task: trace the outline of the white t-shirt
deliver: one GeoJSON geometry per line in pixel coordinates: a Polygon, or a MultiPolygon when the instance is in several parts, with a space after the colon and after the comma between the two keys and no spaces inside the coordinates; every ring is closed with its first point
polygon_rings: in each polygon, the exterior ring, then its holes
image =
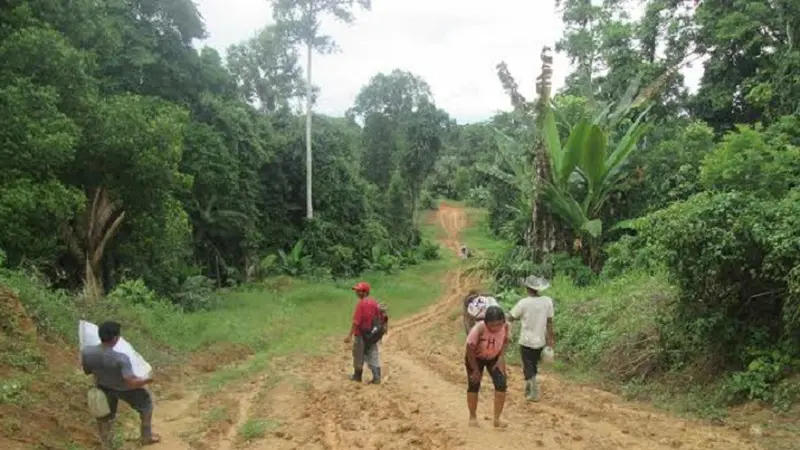
{"type": "Polygon", "coordinates": [[[521,326],[519,342],[522,346],[536,349],[544,347],[546,343],[547,320],[554,317],[554,308],[553,301],[550,297],[544,296],[539,297],[527,297],[520,300],[512,309],[510,313],[513,317],[521,320],[521,326]]]}

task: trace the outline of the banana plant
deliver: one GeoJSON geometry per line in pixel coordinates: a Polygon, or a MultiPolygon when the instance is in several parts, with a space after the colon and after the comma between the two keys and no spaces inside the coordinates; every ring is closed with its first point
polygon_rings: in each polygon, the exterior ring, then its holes
{"type": "Polygon", "coordinates": [[[624,136],[613,147],[609,145],[608,134],[598,122],[603,121],[583,119],[571,128],[566,142],[562,145],[553,111],[548,109],[543,121],[543,136],[550,159],[552,171],[552,181],[547,182],[541,188],[542,199],[553,212],[567,222],[576,233],[598,239],[603,233],[603,225],[600,218],[603,208],[611,193],[620,183],[624,176],[622,168],[649,127],[644,118],[650,108],[644,110],[628,128],[624,136]],[[582,183],[585,187],[585,198],[576,199],[571,188],[575,182],[582,183]]]}

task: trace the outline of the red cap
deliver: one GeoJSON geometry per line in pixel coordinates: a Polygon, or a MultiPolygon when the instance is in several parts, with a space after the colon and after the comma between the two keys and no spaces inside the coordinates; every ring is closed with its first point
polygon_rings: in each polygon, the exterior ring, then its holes
{"type": "Polygon", "coordinates": [[[366,282],[361,281],[354,285],[352,289],[357,292],[361,292],[368,293],[370,292],[370,285],[366,282]]]}

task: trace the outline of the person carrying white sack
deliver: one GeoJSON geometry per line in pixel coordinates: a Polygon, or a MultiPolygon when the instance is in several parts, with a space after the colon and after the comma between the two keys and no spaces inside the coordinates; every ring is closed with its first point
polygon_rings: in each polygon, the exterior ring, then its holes
{"type": "Polygon", "coordinates": [[[527,400],[539,401],[540,397],[539,387],[536,381],[538,370],[538,364],[544,351],[546,356],[552,357],[552,350],[555,344],[553,319],[554,315],[554,307],[552,298],[540,294],[551,286],[545,279],[534,276],[530,276],[521,282],[526,287],[528,296],[520,300],[512,309],[510,313],[510,321],[520,320],[522,324],[520,331],[519,343],[525,381],[525,391],[527,400]]]}
{"type": "MultiPolygon", "coordinates": [[[[104,394],[107,405],[100,401],[100,414],[107,412],[104,416],[97,418],[100,436],[104,449],[113,449],[113,426],[119,400],[123,400],[139,413],[141,421],[141,440],[143,445],[155,444],[161,440],[152,431],[153,400],[150,392],[144,387],[153,381],[152,377],[144,378],[135,376],[129,356],[113,349],[120,339],[121,326],[118,322],[108,321],[101,324],[98,329],[100,344],[84,346],[81,350],[81,360],[84,374],[94,376],[96,388],[104,394]]],[[[97,404],[97,397],[92,402],[92,394],[98,395],[96,391],[89,394],[90,404],[97,404]]],[[[92,411],[97,416],[98,411],[92,411]]]]}

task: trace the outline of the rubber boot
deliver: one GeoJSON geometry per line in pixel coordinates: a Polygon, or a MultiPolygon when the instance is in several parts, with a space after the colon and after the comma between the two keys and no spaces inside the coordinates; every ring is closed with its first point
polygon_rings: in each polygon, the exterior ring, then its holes
{"type": "Polygon", "coordinates": [[[538,402],[540,399],[540,395],[537,383],[535,377],[526,381],[526,399],[530,401],[538,402]]]}
{"type": "Polygon", "coordinates": [[[350,376],[350,380],[356,382],[361,382],[362,380],[363,370],[357,370],[350,376]]]}
{"type": "Polygon", "coordinates": [[[113,426],[113,420],[106,420],[104,421],[98,421],[98,428],[101,442],[103,450],[113,450],[114,445],[113,426]]]}
{"type": "Polygon", "coordinates": [[[534,376],[531,381],[531,397],[532,401],[536,402],[540,401],[541,395],[539,385],[534,376]]]}
{"type": "Polygon", "coordinates": [[[371,381],[370,380],[370,384],[380,384],[381,382],[381,368],[379,367],[377,368],[371,369],[373,377],[371,381]]]}

